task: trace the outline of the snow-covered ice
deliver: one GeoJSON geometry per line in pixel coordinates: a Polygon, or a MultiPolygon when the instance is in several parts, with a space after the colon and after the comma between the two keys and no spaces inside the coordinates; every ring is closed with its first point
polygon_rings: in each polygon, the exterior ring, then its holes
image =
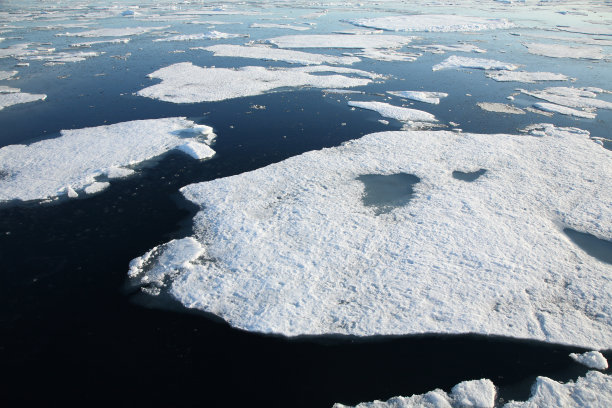
{"type": "Polygon", "coordinates": [[[439,92],[413,91],[388,91],[389,94],[400,97],[412,100],[417,101],[433,104],[439,104],[441,98],[445,98],[449,95],[447,93],[439,92]]]}
{"type": "Polygon", "coordinates": [[[454,52],[477,53],[486,53],[486,50],[483,49],[472,44],[462,43],[463,44],[445,45],[438,44],[418,45],[414,45],[410,47],[428,52],[439,54],[443,54],[446,52],[454,52]]]}
{"type": "Polygon", "coordinates": [[[75,48],[89,48],[95,45],[104,44],[125,44],[129,42],[131,38],[117,38],[119,39],[114,39],[94,41],[82,42],[70,44],[70,47],[75,48]]]}
{"type": "Polygon", "coordinates": [[[140,90],[137,94],[141,96],[177,103],[191,103],[207,101],[219,101],[228,99],[262,94],[279,88],[294,87],[345,88],[367,85],[376,75],[364,71],[340,67],[318,66],[291,68],[270,68],[251,66],[236,69],[224,68],[202,68],[189,63],[178,63],[158,70],[150,74],[150,78],[162,79],[161,83],[140,90]],[[336,74],[342,73],[359,76],[357,78],[336,74]],[[332,73],[327,75],[312,75],[316,73],[332,73]]]}
{"type": "Polygon", "coordinates": [[[592,119],[596,117],[596,113],[590,111],[586,111],[574,109],[568,107],[550,103],[543,102],[539,102],[532,105],[537,109],[548,112],[557,113],[565,115],[578,117],[592,119]]]}
{"type": "Polygon", "coordinates": [[[311,29],[312,29],[312,27],[300,25],[302,26],[287,24],[265,23],[254,23],[249,26],[251,28],[268,28],[287,29],[297,31],[307,31],[311,29]]]}
{"type": "Polygon", "coordinates": [[[552,73],[548,72],[536,72],[516,71],[500,70],[498,71],[491,71],[486,73],[487,77],[499,82],[514,82],[533,83],[541,81],[566,81],[572,79],[563,74],[552,73]]]}
{"type": "Polygon", "coordinates": [[[18,74],[18,71],[0,71],[0,80],[4,80],[12,78],[17,74],[18,74]]]}
{"type": "Polygon", "coordinates": [[[542,90],[529,90],[519,89],[522,93],[533,97],[547,101],[553,104],[560,105],[570,108],[574,108],[586,110],[589,114],[595,109],[612,109],[612,103],[604,100],[596,99],[599,94],[605,92],[604,90],[597,88],[554,87],[550,87],[542,90]]]}
{"type": "Polygon", "coordinates": [[[83,191],[88,194],[100,191],[109,185],[106,180],[130,175],[134,172],[128,167],[161,155],[172,149],[179,149],[199,158],[211,157],[215,152],[205,144],[205,138],[210,136],[210,128],[202,127],[184,118],[166,118],[124,122],[111,125],[72,130],[64,130],[59,137],[40,141],[29,145],[10,145],[0,149],[0,172],[5,175],[0,181],[0,202],[15,200],[40,200],[62,196],[74,196],[83,191]]]}
{"type": "Polygon", "coordinates": [[[477,17],[455,15],[431,14],[419,14],[417,15],[406,15],[359,19],[347,21],[355,25],[370,28],[381,29],[389,31],[412,31],[435,32],[446,32],[477,31],[495,29],[505,29],[515,26],[506,19],[489,19],[477,17]]]}
{"type": "Polygon", "coordinates": [[[378,49],[370,48],[351,54],[357,57],[372,59],[380,61],[399,61],[412,62],[417,60],[421,55],[417,53],[404,52],[398,51],[394,49],[378,49]]]}
{"type": "Polygon", "coordinates": [[[527,48],[529,53],[544,56],[556,58],[564,58],[585,59],[600,60],[606,57],[602,48],[594,46],[581,46],[573,45],[573,46],[561,44],[535,43],[523,43],[527,48]]]}
{"type": "Polygon", "coordinates": [[[226,33],[213,30],[205,33],[193,34],[182,35],[178,35],[152,40],[155,42],[186,41],[199,40],[214,40],[235,38],[244,37],[248,37],[248,35],[246,34],[226,33]]]}
{"type": "MultiPolygon", "coordinates": [[[[538,124],[530,129],[533,136],[457,133],[446,131],[400,131],[371,134],[339,147],[314,151],[247,173],[183,187],[182,194],[201,208],[194,220],[195,237],[205,248],[205,257],[189,259],[168,284],[169,293],[186,306],[216,314],[241,329],[290,335],[336,333],[364,335],[435,333],[483,333],[578,345],[595,349],[610,348],[612,336],[612,283],[609,278],[609,265],[589,255],[571,241],[562,230],[567,227],[608,240],[612,240],[612,168],[603,164],[611,162],[612,153],[591,141],[587,131],[538,124]],[[364,175],[388,176],[403,189],[394,176],[400,174],[418,176],[413,195],[388,212],[377,214],[376,208],[364,204],[364,175]],[[472,172],[484,168],[487,173],[470,184],[452,177],[453,171],[472,172]]],[[[158,265],[154,262],[138,273],[143,276],[158,265]]],[[[382,196],[380,206],[395,198],[382,196]]]]}
{"type": "Polygon", "coordinates": [[[19,104],[32,102],[45,100],[48,95],[42,94],[33,94],[14,91],[15,88],[11,88],[11,91],[0,92],[0,110],[1,110],[7,107],[19,104]]]}
{"type": "Polygon", "coordinates": [[[376,49],[399,48],[410,43],[414,37],[391,35],[371,35],[357,34],[353,35],[335,34],[314,34],[312,35],[291,35],[272,38],[267,40],[270,43],[275,45],[280,48],[341,48],[364,49],[376,49]]]}
{"type": "Polygon", "coordinates": [[[164,26],[162,27],[136,27],[114,28],[102,28],[90,30],[79,32],[68,32],[61,34],[56,34],[57,36],[80,37],[122,37],[126,36],[139,35],[151,32],[168,28],[168,26],[164,26]]]}
{"type": "Polygon", "coordinates": [[[591,351],[580,354],[574,353],[570,353],[570,357],[579,363],[584,365],[591,369],[604,370],[608,370],[608,363],[606,358],[598,351],[591,351]]]}
{"type": "Polygon", "coordinates": [[[433,66],[431,70],[436,71],[444,69],[451,69],[468,68],[488,70],[502,70],[511,71],[519,68],[519,65],[490,59],[475,58],[456,56],[452,55],[440,63],[433,66]]]}
{"type": "Polygon", "coordinates": [[[405,122],[413,121],[424,122],[436,122],[437,120],[433,114],[420,110],[396,106],[387,103],[372,101],[348,101],[349,106],[370,110],[378,112],[382,116],[405,122]]]}
{"type": "Polygon", "coordinates": [[[227,44],[220,44],[203,48],[203,49],[214,53],[215,56],[234,57],[249,58],[265,60],[282,61],[290,63],[309,65],[314,64],[334,64],[349,65],[361,60],[357,57],[345,56],[337,56],[304,52],[300,51],[281,49],[275,48],[268,46],[247,46],[227,44]]]}
{"type": "Polygon", "coordinates": [[[502,103],[480,102],[476,104],[483,110],[491,112],[503,113],[514,114],[526,114],[523,110],[514,106],[502,103]]]}

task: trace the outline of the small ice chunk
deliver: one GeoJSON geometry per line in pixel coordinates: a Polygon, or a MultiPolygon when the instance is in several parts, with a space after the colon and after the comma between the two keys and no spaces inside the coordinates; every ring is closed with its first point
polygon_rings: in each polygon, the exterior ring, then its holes
{"type": "Polygon", "coordinates": [[[349,101],[347,105],[351,106],[374,111],[378,112],[382,116],[405,122],[412,121],[432,122],[436,122],[437,120],[434,115],[424,111],[402,107],[395,106],[387,103],[372,101],[365,102],[361,101],[349,101]]]}
{"type": "Polygon", "coordinates": [[[348,65],[360,61],[358,57],[344,56],[337,56],[320,54],[308,53],[300,51],[280,49],[267,46],[246,46],[227,44],[222,44],[202,48],[213,53],[217,56],[249,58],[277,61],[307,65],[316,64],[335,64],[348,65]]]}
{"type": "Polygon", "coordinates": [[[476,104],[483,110],[491,112],[503,113],[514,114],[525,114],[525,112],[521,109],[507,104],[499,103],[480,102],[476,104]]]}
{"type": "Polygon", "coordinates": [[[88,195],[95,194],[100,192],[104,190],[110,186],[110,183],[106,182],[94,182],[84,188],[84,192],[88,195]]]}
{"type": "Polygon", "coordinates": [[[4,80],[9,79],[13,77],[17,74],[18,74],[18,71],[0,71],[0,80],[4,80]]]}
{"type": "Polygon", "coordinates": [[[191,141],[187,143],[179,146],[178,145],[177,149],[187,154],[195,159],[199,160],[212,157],[216,152],[210,148],[207,144],[191,141]]]}
{"type": "Polygon", "coordinates": [[[216,31],[210,31],[205,33],[184,35],[178,35],[152,40],[155,42],[183,41],[202,40],[214,40],[234,38],[245,37],[249,36],[245,34],[227,33],[216,31]]]}
{"type": "Polygon", "coordinates": [[[479,380],[465,381],[454,386],[451,391],[451,396],[453,405],[460,407],[489,408],[493,408],[495,403],[496,393],[496,388],[492,381],[487,379],[481,379],[479,380]]]}
{"type": "Polygon", "coordinates": [[[45,100],[48,95],[42,94],[34,94],[18,92],[12,92],[8,93],[0,93],[0,110],[1,110],[7,107],[19,104],[32,102],[45,100]]]}
{"type": "Polygon", "coordinates": [[[78,197],[78,193],[70,186],[67,186],[66,189],[66,195],[70,198],[76,198],[78,197]]]}
{"type": "Polygon", "coordinates": [[[15,88],[7,86],[1,85],[0,86],[0,94],[13,93],[17,93],[21,91],[19,88],[15,88]]]}
{"type": "Polygon", "coordinates": [[[442,62],[433,66],[431,70],[436,71],[444,69],[450,69],[469,68],[489,70],[515,70],[520,67],[518,65],[490,59],[473,58],[456,56],[451,56],[442,62]]]}
{"type": "Polygon", "coordinates": [[[596,113],[587,111],[579,110],[551,103],[540,102],[533,105],[535,108],[543,111],[557,113],[565,115],[578,117],[592,119],[596,118],[596,113]]]}
{"type": "Polygon", "coordinates": [[[515,26],[506,19],[491,19],[469,16],[464,16],[448,14],[417,14],[413,15],[389,16],[383,17],[358,19],[346,21],[352,24],[359,26],[390,31],[412,31],[435,32],[448,32],[477,31],[495,29],[506,29],[515,26]]]}
{"type": "Polygon", "coordinates": [[[105,172],[107,177],[110,179],[114,179],[123,178],[133,175],[135,172],[134,170],[127,168],[120,167],[116,166],[112,166],[105,172]]]}
{"type": "Polygon", "coordinates": [[[404,98],[412,100],[417,101],[433,104],[439,104],[440,98],[444,98],[448,96],[448,93],[438,92],[414,91],[388,91],[387,93],[404,98]]]}
{"type": "Polygon", "coordinates": [[[584,59],[599,60],[603,59],[605,55],[602,48],[593,46],[572,46],[561,44],[535,43],[523,43],[524,46],[528,48],[528,52],[532,54],[556,58],[565,58],[584,59]]]}
{"type": "Polygon", "coordinates": [[[567,75],[545,72],[537,72],[515,71],[501,70],[499,71],[486,72],[487,77],[499,82],[516,82],[533,83],[541,81],[566,81],[570,79],[567,75]]]}
{"type": "Polygon", "coordinates": [[[411,42],[415,37],[391,35],[370,35],[358,34],[354,35],[332,34],[318,34],[316,35],[291,35],[272,38],[267,40],[270,43],[275,45],[280,48],[343,48],[366,49],[399,48],[411,42]]]}
{"type": "Polygon", "coordinates": [[[579,363],[584,365],[591,369],[604,370],[608,370],[608,363],[605,357],[598,351],[590,351],[582,354],[572,353],[571,352],[570,357],[579,363]]]}

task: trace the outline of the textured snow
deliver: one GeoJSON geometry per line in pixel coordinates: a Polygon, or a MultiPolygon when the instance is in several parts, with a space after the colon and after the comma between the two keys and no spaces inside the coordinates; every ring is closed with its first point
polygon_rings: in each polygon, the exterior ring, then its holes
{"type": "Polygon", "coordinates": [[[477,31],[495,29],[503,29],[515,26],[504,19],[488,19],[468,16],[450,15],[425,14],[423,15],[407,15],[349,20],[348,22],[358,26],[393,31],[409,31],[442,32],[477,31]]]}
{"type": "MultiPolygon", "coordinates": [[[[575,408],[606,408],[612,406],[612,377],[595,371],[589,371],[585,377],[580,377],[574,382],[560,383],[546,377],[538,377],[532,388],[530,398],[523,402],[512,401],[502,406],[506,408],[531,408],[552,407],[575,408]]],[[[489,380],[484,379],[475,381],[468,381],[457,384],[449,394],[439,389],[420,395],[414,395],[410,397],[394,397],[385,402],[379,401],[360,403],[354,408],[465,408],[469,407],[480,408],[493,408],[495,404],[495,389],[493,383],[489,380]]],[[[333,408],[350,408],[345,405],[337,403],[333,408]]]]}
{"type": "Polygon", "coordinates": [[[18,92],[13,91],[17,88],[11,88],[14,89],[8,92],[4,92],[0,93],[0,110],[10,106],[25,103],[45,100],[48,95],[42,94],[34,94],[18,92]]]}
{"type": "Polygon", "coordinates": [[[0,80],[4,80],[9,79],[13,77],[17,74],[18,74],[18,71],[0,71],[0,80]]]}
{"type": "MultiPolygon", "coordinates": [[[[289,335],[335,333],[358,335],[436,333],[484,333],[578,345],[595,349],[610,348],[612,336],[612,283],[609,278],[609,266],[581,250],[562,232],[565,227],[612,240],[612,169],[609,165],[612,153],[591,141],[587,131],[541,124],[531,128],[534,136],[462,134],[445,131],[402,131],[371,134],[339,147],[306,153],[251,172],[183,187],[182,194],[201,208],[194,220],[195,238],[205,247],[207,260],[193,260],[173,278],[168,292],[186,306],[214,313],[240,329],[289,335]],[[395,180],[399,173],[418,177],[413,195],[391,211],[377,215],[376,207],[363,205],[365,183],[358,178],[370,174],[395,180]],[[486,168],[486,174],[470,184],[452,177],[453,170],[468,172],[486,168]]],[[[389,197],[382,196],[380,205],[388,205],[389,197]]]]}
{"type": "Polygon", "coordinates": [[[568,107],[555,104],[542,102],[543,103],[535,103],[533,106],[537,109],[547,112],[559,113],[565,115],[591,119],[595,118],[596,114],[594,112],[578,110],[574,109],[568,107]]]}
{"type": "Polygon", "coordinates": [[[57,34],[59,36],[82,37],[121,37],[126,36],[139,35],[162,29],[169,28],[166,26],[162,27],[143,27],[109,28],[103,28],[85,31],[81,32],[57,34]]]}
{"type": "Polygon", "coordinates": [[[250,58],[266,60],[281,61],[292,63],[308,65],[315,64],[336,64],[349,65],[359,61],[359,58],[347,56],[336,56],[320,54],[308,53],[300,51],[280,49],[267,46],[246,46],[226,44],[222,44],[202,48],[205,50],[213,52],[215,56],[234,57],[250,58]]]}
{"type": "Polygon", "coordinates": [[[450,69],[469,68],[491,70],[507,70],[511,71],[519,68],[519,65],[499,61],[490,59],[475,58],[455,56],[450,56],[442,62],[433,66],[431,70],[436,71],[444,69],[450,69]]]}
{"type": "Polygon", "coordinates": [[[528,48],[528,52],[532,54],[557,58],[563,58],[586,59],[599,60],[603,59],[605,56],[601,47],[587,46],[572,46],[560,44],[534,43],[523,43],[528,48]]]}
{"type": "Polygon", "coordinates": [[[483,110],[487,111],[500,113],[517,114],[526,114],[522,109],[509,105],[501,103],[480,102],[476,104],[483,110]]]}
{"type": "Polygon", "coordinates": [[[111,179],[128,176],[134,171],[124,168],[158,156],[177,147],[185,152],[187,143],[195,152],[209,152],[209,147],[199,141],[209,136],[209,127],[200,128],[191,121],[181,118],[167,118],[125,122],[111,125],[73,130],[63,130],[60,137],[40,141],[29,145],[10,145],[0,149],[0,171],[8,176],[0,179],[0,202],[15,200],[40,200],[64,195],[73,196],[82,190],[89,194],[100,191],[108,186],[109,183],[98,178],[111,179]],[[197,143],[202,145],[198,151],[197,143]],[[200,129],[196,133],[193,128],[200,129]]]}
{"type": "Polygon", "coordinates": [[[582,354],[572,353],[570,355],[571,358],[580,363],[592,369],[603,370],[608,370],[608,363],[605,357],[598,351],[590,351],[582,354]]]}
{"type": "Polygon", "coordinates": [[[373,101],[369,102],[355,101],[350,101],[347,103],[351,106],[374,111],[378,112],[382,116],[405,122],[413,121],[426,122],[436,122],[437,120],[434,115],[424,111],[391,105],[387,103],[373,101]]]}
{"type": "Polygon", "coordinates": [[[281,48],[343,48],[366,49],[399,48],[411,42],[414,37],[391,35],[371,35],[357,34],[353,35],[333,34],[320,34],[316,35],[294,35],[282,36],[269,39],[267,41],[281,48]]]}
{"type": "Polygon", "coordinates": [[[444,98],[448,96],[448,93],[438,92],[414,91],[388,91],[387,93],[404,98],[412,100],[417,101],[433,104],[439,104],[440,98],[444,98]]]}
{"type": "Polygon", "coordinates": [[[566,81],[570,79],[567,75],[545,72],[537,72],[515,71],[499,70],[501,71],[493,71],[485,73],[487,77],[499,82],[514,82],[533,83],[541,81],[566,81]]]}
{"type": "Polygon", "coordinates": [[[270,69],[262,67],[248,66],[237,69],[223,68],[203,68],[187,63],[178,63],[158,70],[149,75],[150,78],[162,79],[161,83],[139,90],[138,95],[175,103],[191,103],[207,101],[219,101],[228,99],[262,94],[280,88],[295,87],[340,88],[353,87],[367,85],[376,75],[363,71],[348,68],[321,66],[270,69]],[[314,72],[337,72],[361,76],[357,78],[337,74],[329,75],[313,75],[314,72]]]}
{"type": "Polygon", "coordinates": [[[205,33],[194,34],[184,35],[178,35],[152,40],[155,42],[183,41],[200,40],[213,40],[234,38],[243,37],[247,37],[249,36],[244,34],[226,33],[213,30],[205,33]]]}

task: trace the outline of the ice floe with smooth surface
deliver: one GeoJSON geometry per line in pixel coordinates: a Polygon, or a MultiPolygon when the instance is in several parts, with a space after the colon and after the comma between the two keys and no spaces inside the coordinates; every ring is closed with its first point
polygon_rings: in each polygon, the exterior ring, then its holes
{"type": "Polygon", "coordinates": [[[566,81],[572,79],[564,74],[551,73],[549,72],[534,72],[518,71],[498,70],[485,73],[487,77],[499,82],[514,82],[533,83],[541,81],[566,81]]]}
{"type": "Polygon", "coordinates": [[[152,40],[155,42],[183,41],[202,40],[214,40],[234,38],[244,37],[248,37],[248,34],[225,33],[213,30],[205,33],[182,35],[178,35],[152,40]]]}
{"type": "Polygon", "coordinates": [[[449,95],[447,93],[439,92],[413,91],[388,91],[389,94],[403,98],[433,104],[439,104],[441,98],[445,98],[449,95]]]}
{"type": "Polygon", "coordinates": [[[292,35],[276,37],[266,41],[280,48],[342,48],[365,49],[398,48],[410,43],[414,37],[391,35],[368,35],[358,34],[354,35],[332,34],[315,34],[311,35],[292,35]]]}
{"type": "Polygon", "coordinates": [[[0,80],[5,80],[13,78],[17,73],[18,75],[18,71],[0,71],[0,80]]]}
{"type": "Polygon", "coordinates": [[[368,85],[374,78],[381,77],[365,71],[341,67],[315,66],[292,68],[269,68],[249,66],[236,69],[228,68],[202,68],[186,62],[174,64],[149,74],[150,78],[161,79],[161,83],[145,88],[137,92],[138,95],[175,103],[191,103],[209,101],[219,101],[234,98],[257,95],[272,91],[276,89],[290,87],[343,88],[347,88],[368,85]],[[313,75],[313,73],[327,73],[331,73],[327,75],[313,75]],[[344,73],[359,77],[340,75],[336,73],[344,73]]]}
{"type": "MultiPolygon", "coordinates": [[[[496,406],[507,408],[527,408],[548,407],[581,408],[606,408],[612,405],[612,377],[595,371],[589,371],[585,377],[580,377],[574,382],[560,383],[546,377],[538,377],[531,390],[531,397],[526,401],[511,401],[503,405],[501,401],[497,401],[495,387],[491,381],[486,379],[467,381],[457,384],[449,394],[439,389],[424,394],[407,397],[395,397],[385,401],[362,402],[354,408],[464,408],[468,407],[481,408],[492,408],[496,406]]],[[[333,408],[350,408],[345,405],[338,403],[333,408]]]]}
{"type": "Polygon", "coordinates": [[[407,15],[357,19],[346,21],[352,24],[359,26],[390,31],[412,31],[435,32],[449,32],[476,31],[496,29],[505,29],[515,26],[506,19],[492,19],[467,16],[436,14],[424,14],[422,15],[407,15]]]}
{"type": "Polygon", "coordinates": [[[192,157],[199,159],[211,158],[214,152],[205,142],[212,132],[210,127],[198,125],[184,118],[166,118],[124,122],[111,125],[72,130],[63,130],[59,137],[40,141],[29,145],[10,145],[0,149],[0,172],[3,176],[0,180],[0,202],[15,200],[27,201],[32,200],[40,200],[64,196],[75,197],[82,192],[89,194],[101,191],[109,185],[108,180],[129,175],[134,171],[128,167],[162,155],[172,149],[187,150],[192,157]]]}
{"type": "Polygon", "coordinates": [[[547,112],[557,113],[569,116],[573,116],[578,117],[592,119],[596,117],[596,113],[591,111],[587,111],[579,110],[551,103],[540,102],[534,104],[533,107],[540,110],[547,112]]]}
{"type": "Polygon", "coordinates": [[[275,48],[268,46],[248,46],[225,44],[220,44],[212,46],[201,48],[214,53],[215,56],[232,57],[249,58],[265,60],[280,61],[291,63],[307,65],[332,64],[350,65],[361,60],[357,57],[345,56],[338,56],[310,53],[300,51],[275,48]]]}
{"type": "Polygon", "coordinates": [[[26,103],[45,100],[47,96],[46,94],[33,94],[20,92],[20,90],[16,88],[10,88],[3,91],[5,92],[0,92],[0,110],[10,106],[26,103]]]}
{"type": "Polygon", "coordinates": [[[73,33],[69,32],[61,34],[56,34],[57,36],[80,37],[121,37],[126,36],[139,35],[147,33],[154,31],[161,30],[168,28],[168,26],[161,27],[137,27],[115,28],[103,28],[73,33]]]}
{"type": "Polygon", "coordinates": [[[440,63],[433,66],[431,70],[436,71],[446,69],[453,69],[468,68],[488,70],[507,70],[511,71],[519,68],[519,65],[490,59],[476,58],[456,56],[452,55],[440,63]]]}
{"type": "Polygon", "coordinates": [[[265,23],[254,23],[249,26],[251,28],[264,28],[271,29],[269,28],[283,29],[287,29],[297,31],[307,31],[311,29],[313,27],[305,26],[299,26],[287,24],[265,23]]]}
{"type": "Polygon", "coordinates": [[[499,113],[516,114],[525,114],[525,111],[519,108],[506,104],[501,103],[481,102],[476,103],[481,109],[486,111],[499,113]]]}
{"type": "Polygon", "coordinates": [[[349,101],[347,105],[354,107],[370,110],[377,112],[382,116],[404,122],[414,121],[423,122],[436,122],[437,120],[433,114],[420,110],[396,106],[387,103],[372,101],[349,101]]]}
{"type": "Polygon", "coordinates": [[[598,351],[591,351],[580,354],[574,353],[570,353],[570,357],[579,363],[584,365],[591,369],[604,370],[608,370],[608,362],[606,358],[598,351]]]}
{"type": "MultiPolygon", "coordinates": [[[[185,306],[214,313],[236,327],[251,331],[290,335],[339,333],[365,336],[428,333],[479,333],[578,345],[594,349],[609,348],[612,341],[612,288],[609,265],[583,251],[563,232],[566,227],[612,241],[612,166],[612,152],[592,142],[586,130],[539,125],[525,135],[455,133],[450,131],[398,131],[371,134],[338,147],[309,152],[251,172],[184,187],[180,192],[201,209],[194,219],[194,237],[206,248],[205,258],[190,259],[168,284],[168,292],[185,306]],[[487,172],[470,184],[453,177],[453,171],[472,172],[483,169],[487,172]]],[[[155,263],[139,272],[143,277],[155,263]]]]}
{"type": "Polygon", "coordinates": [[[594,46],[574,46],[559,44],[535,43],[522,43],[527,48],[529,53],[544,56],[556,58],[565,58],[582,59],[601,60],[606,56],[603,52],[602,48],[594,46]]]}
{"type": "Polygon", "coordinates": [[[564,106],[570,108],[582,109],[588,113],[592,113],[596,109],[612,109],[612,102],[596,99],[598,94],[606,92],[602,89],[598,88],[553,87],[550,87],[542,90],[531,90],[519,89],[522,93],[536,98],[544,100],[553,104],[564,106]]]}
{"type": "Polygon", "coordinates": [[[437,54],[443,54],[446,52],[454,52],[477,53],[486,53],[486,50],[480,48],[472,44],[463,44],[445,45],[437,44],[419,45],[421,46],[414,45],[410,47],[420,50],[437,54]]]}
{"type": "Polygon", "coordinates": [[[104,44],[125,44],[129,42],[131,40],[128,38],[121,38],[117,39],[104,40],[94,41],[82,42],[70,44],[70,47],[75,48],[89,48],[95,45],[104,44]]]}

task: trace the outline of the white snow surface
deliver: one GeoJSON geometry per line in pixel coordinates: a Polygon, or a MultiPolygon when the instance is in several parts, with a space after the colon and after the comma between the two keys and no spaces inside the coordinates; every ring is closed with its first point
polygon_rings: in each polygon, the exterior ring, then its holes
{"type": "Polygon", "coordinates": [[[102,44],[125,44],[127,43],[132,39],[128,38],[118,38],[116,39],[102,40],[96,41],[92,41],[82,42],[70,44],[70,47],[75,48],[89,48],[95,45],[102,44]]]}
{"type": "Polygon", "coordinates": [[[265,60],[282,61],[291,63],[307,65],[334,64],[349,65],[361,60],[357,57],[345,56],[338,56],[310,53],[299,51],[275,48],[268,46],[247,46],[227,44],[220,44],[203,48],[203,49],[214,53],[215,56],[250,58],[265,60]]]}
{"type": "Polygon", "coordinates": [[[547,72],[536,72],[516,71],[500,70],[498,71],[491,71],[486,73],[487,77],[499,82],[516,82],[533,83],[541,81],[566,81],[570,79],[567,75],[547,72]]]}
{"type": "Polygon", "coordinates": [[[253,23],[248,27],[253,28],[271,28],[284,29],[288,29],[296,31],[307,31],[311,29],[312,29],[312,27],[306,26],[299,26],[287,24],[267,23],[253,23]]]}
{"type": "Polygon", "coordinates": [[[205,33],[192,34],[182,35],[178,35],[152,40],[155,42],[186,41],[199,40],[213,40],[234,38],[243,37],[248,37],[248,35],[242,34],[230,33],[226,33],[213,30],[205,33]]]}
{"type": "Polygon", "coordinates": [[[425,122],[436,122],[437,120],[433,114],[420,110],[396,106],[386,103],[374,101],[349,101],[347,105],[378,112],[382,116],[406,122],[414,121],[425,122]]]}
{"type": "Polygon", "coordinates": [[[580,354],[574,353],[570,353],[570,357],[579,363],[584,365],[591,369],[604,370],[608,370],[608,363],[606,358],[598,351],[591,351],[580,354]]]}
{"type": "Polygon", "coordinates": [[[573,46],[561,44],[535,43],[523,43],[527,48],[529,53],[544,56],[556,58],[564,58],[585,59],[600,60],[606,57],[601,47],[591,46],[583,46],[573,45],[573,46]]]}
{"type": "Polygon", "coordinates": [[[280,48],[344,48],[365,49],[398,48],[410,43],[415,38],[407,36],[358,34],[353,35],[335,34],[315,34],[311,35],[290,35],[277,37],[266,40],[268,42],[275,45],[280,48]]]}
{"type": "Polygon", "coordinates": [[[0,180],[0,202],[15,200],[28,201],[59,197],[64,195],[73,196],[73,192],[95,193],[109,186],[106,181],[97,180],[101,177],[110,179],[127,176],[134,171],[124,168],[161,155],[172,149],[186,150],[185,144],[196,150],[195,145],[202,144],[200,151],[211,149],[207,145],[200,142],[207,134],[189,131],[198,126],[184,118],[165,118],[124,122],[111,125],[72,130],[63,130],[58,138],[44,140],[28,145],[10,145],[0,149],[0,174],[5,174],[0,180]]]}
{"type": "Polygon", "coordinates": [[[348,22],[355,25],[370,28],[380,29],[390,31],[412,31],[435,32],[446,32],[477,31],[495,29],[505,29],[515,26],[506,19],[489,19],[477,17],[455,15],[433,14],[422,14],[420,15],[407,15],[391,16],[350,20],[348,22]]]}
{"type": "Polygon", "coordinates": [[[32,94],[28,93],[18,92],[10,91],[12,92],[4,92],[0,93],[0,110],[1,110],[7,107],[19,104],[32,102],[45,100],[48,95],[42,94],[32,94]]]}
{"type": "Polygon", "coordinates": [[[540,99],[545,100],[553,104],[560,105],[571,108],[584,109],[612,109],[612,103],[604,100],[596,99],[599,94],[605,91],[595,88],[556,87],[550,87],[542,90],[528,90],[520,89],[521,93],[540,99]]]}
{"type": "Polygon", "coordinates": [[[433,104],[439,104],[441,98],[445,98],[449,95],[447,93],[439,92],[415,91],[388,91],[389,94],[400,97],[412,100],[417,101],[433,104]]]}
{"type": "Polygon", "coordinates": [[[262,94],[279,88],[290,87],[343,88],[367,85],[377,75],[364,71],[340,67],[316,66],[292,68],[269,68],[253,66],[249,66],[236,69],[228,68],[202,68],[186,62],[174,64],[151,73],[148,77],[162,79],[161,83],[140,90],[137,94],[141,96],[177,103],[191,103],[207,101],[219,101],[228,99],[262,94]],[[312,75],[313,72],[328,72],[334,74],[324,75],[312,75]],[[335,74],[339,72],[359,76],[358,78],[335,74]]]}
{"type": "Polygon", "coordinates": [[[515,107],[511,105],[501,103],[481,102],[476,103],[481,109],[486,111],[499,113],[516,114],[525,114],[525,111],[519,108],[515,107]]]}
{"type": "Polygon", "coordinates": [[[440,63],[433,66],[431,70],[436,71],[444,69],[450,69],[469,68],[489,70],[502,70],[511,71],[519,68],[519,65],[499,61],[490,59],[475,58],[456,56],[452,55],[440,63]]]}
{"type": "MultiPolygon", "coordinates": [[[[596,371],[589,371],[585,377],[580,377],[574,382],[560,383],[546,377],[538,377],[532,388],[530,398],[526,401],[512,401],[502,406],[506,408],[529,408],[552,407],[575,408],[606,408],[612,406],[612,377],[596,371]]],[[[465,408],[469,407],[480,408],[493,408],[495,403],[495,389],[493,383],[489,380],[466,381],[456,385],[449,394],[439,389],[420,395],[414,395],[410,397],[394,397],[385,402],[379,401],[359,403],[355,408],[465,408]]],[[[337,403],[333,408],[350,408],[345,405],[337,403]]]]}
{"type": "Polygon", "coordinates": [[[547,112],[559,113],[564,115],[592,119],[596,117],[596,113],[590,111],[586,111],[574,109],[568,107],[550,103],[540,102],[533,105],[537,109],[547,112]]]}
{"type": "Polygon", "coordinates": [[[161,27],[136,27],[114,28],[102,28],[73,33],[69,32],[61,34],[57,34],[57,36],[80,37],[122,37],[126,36],[139,35],[163,29],[168,28],[168,26],[161,27]]]}
{"type": "MultiPolygon", "coordinates": [[[[533,135],[491,135],[434,131],[398,131],[371,134],[338,147],[309,152],[251,172],[184,187],[180,192],[202,209],[194,219],[195,238],[205,247],[207,260],[192,259],[177,273],[167,290],[185,306],[214,313],[236,327],[251,331],[293,335],[338,333],[360,335],[435,333],[483,333],[577,345],[602,350],[612,345],[612,282],[609,278],[610,266],[580,250],[562,231],[566,226],[608,240],[612,240],[612,166],[612,153],[591,141],[586,131],[543,124],[532,128],[533,135]],[[420,178],[410,202],[379,215],[374,207],[363,205],[364,183],[357,178],[369,174],[390,175],[407,172],[420,178]],[[483,168],[488,172],[473,183],[452,178],[452,171],[473,171],[483,168]]],[[[138,273],[146,275],[155,263],[138,273]]]]}

